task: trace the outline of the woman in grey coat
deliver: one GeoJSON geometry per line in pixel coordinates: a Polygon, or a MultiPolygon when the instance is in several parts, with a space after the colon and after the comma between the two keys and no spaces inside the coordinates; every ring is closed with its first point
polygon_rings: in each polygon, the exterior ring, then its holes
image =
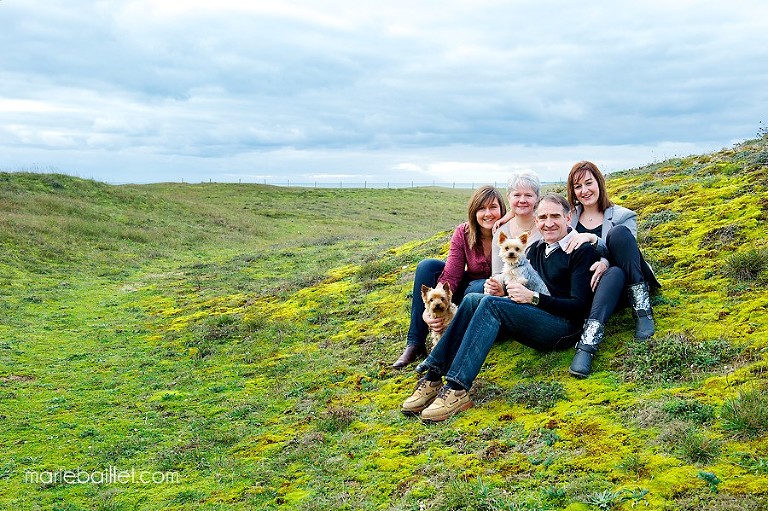
{"type": "Polygon", "coordinates": [[[651,267],[645,262],[636,242],[637,227],[636,213],[629,209],[615,205],[609,200],[604,177],[596,165],[587,161],[580,161],[573,166],[567,179],[567,194],[569,202],[574,211],[572,215],[572,226],[579,234],[575,235],[566,250],[571,251],[586,243],[594,244],[602,258],[592,266],[593,275],[591,281],[594,297],[590,314],[585,323],[581,338],[576,347],[576,353],[569,369],[570,373],[578,377],[585,377],[590,374],[592,361],[604,336],[605,323],[626,296],[631,306],[636,321],[635,339],[648,339],[656,332],[650,302],[650,287],[660,287],[651,267]]]}

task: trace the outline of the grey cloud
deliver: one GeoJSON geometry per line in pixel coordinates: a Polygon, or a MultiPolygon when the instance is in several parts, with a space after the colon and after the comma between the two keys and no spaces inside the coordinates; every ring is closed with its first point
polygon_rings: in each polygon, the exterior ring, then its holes
{"type": "MultiPolygon", "coordinates": [[[[620,2],[599,10],[570,2],[396,2],[366,7],[353,2],[280,2],[252,11],[245,7],[232,11],[226,3],[201,15],[195,2],[177,14],[163,16],[151,10],[172,4],[124,1],[82,2],[77,9],[30,0],[0,4],[7,28],[2,33],[0,100],[42,102],[56,107],[48,110],[3,112],[0,146],[21,158],[25,151],[65,158],[76,150],[120,151],[125,160],[146,163],[154,153],[160,166],[175,157],[205,160],[201,165],[248,167],[243,161],[293,150],[315,155],[333,154],[327,165],[365,171],[364,154],[369,154],[369,171],[383,172],[409,160],[380,162],[379,156],[421,151],[433,158],[453,146],[492,148],[529,145],[542,147],[636,145],[656,146],[668,142],[708,144],[752,135],[768,101],[765,84],[768,72],[760,54],[768,38],[757,21],[768,14],[762,2],[747,2],[744,10],[713,2],[706,5],[620,2]],[[350,154],[347,165],[340,155],[350,154]]],[[[419,168],[428,169],[429,161],[418,161],[419,168]]],[[[503,169],[510,162],[489,162],[503,169]]],[[[73,161],[87,161],[80,152],[73,161]]]]}

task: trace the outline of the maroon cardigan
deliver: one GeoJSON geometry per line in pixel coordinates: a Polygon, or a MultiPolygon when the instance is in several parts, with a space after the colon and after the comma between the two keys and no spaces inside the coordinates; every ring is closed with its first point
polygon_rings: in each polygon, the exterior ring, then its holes
{"type": "Polygon", "coordinates": [[[462,281],[468,282],[473,280],[489,278],[491,274],[492,264],[492,258],[484,255],[482,245],[477,249],[471,248],[468,244],[467,236],[468,230],[468,222],[458,225],[451,238],[449,250],[444,270],[437,281],[450,283],[451,290],[455,292],[459,287],[462,281]]]}

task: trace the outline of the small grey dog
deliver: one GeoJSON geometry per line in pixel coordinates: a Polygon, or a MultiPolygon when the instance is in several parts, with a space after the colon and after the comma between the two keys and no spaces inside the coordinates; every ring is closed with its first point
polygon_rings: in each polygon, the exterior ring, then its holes
{"type": "Polygon", "coordinates": [[[528,234],[524,232],[520,236],[513,238],[509,237],[502,231],[499,235],[499,244],[500,248],[499,255],[504,262],[504,266],[501,274],[497,279],[502,286],[506,289],[506,282],[517,282],[532,290],[544,295],[550,295],[548,288],[540,276],[532,266],[525,256],[525,250],[528,239],[528,234]]]}

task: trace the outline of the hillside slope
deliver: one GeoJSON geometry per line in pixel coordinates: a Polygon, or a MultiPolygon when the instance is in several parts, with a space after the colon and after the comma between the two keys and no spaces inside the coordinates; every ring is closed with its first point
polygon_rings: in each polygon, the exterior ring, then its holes
{"type": "MultiPolygon", "coordinates": [[[[300,192],[316,216],[328,215],[326,231],[280,238],[273,231],[252,247],[247,236],[264,227],[264,220],[243,223],[231,210],[240,201],[225,184],[213,195],[201,185],[184,201],[175,201],[160,187],[118,191],[169,202],[154,221],[173,221],[182,234],[166,243],[149,240],[154,256],[120,241],[118,252],[136,263],[130,272],[119,272],[95,251],[85,258],[62,245],[41,289],[31,279],[27,263],[5,262],[3,301],[7,319],[0,332],[0,399],[4,429],[0,434],[0,506],[24,509],[617,509],[761,510],[768,506],[768,248],[765,225],[768,214],[768,140],[764,137],[716,153],[671,160],[612,175],[608,185],[614,201],[638,211],[640,244],[664,287],[654,300],[658,334],[646,344],[632,340],[632,321],[626,310],[612,319],[592,377],[579,381],[566,374],[571,352],[540,354],[510,341],[495,346],[473,390],[476,407],[438,426],[427,426],[398,412],[413,387],[416,375],[389,369],[405,338],[412,271],[420,258],[445,255],[450,226],[460,220],[467,195],[451,194],[439,202],[455,214],[442,226],[426,225],[435,191],[350,191],[338,201],[311,191],[300,192]],[[72,485],[61,482],[24,482],[24,474],[67,469],[99,470],[111,466],[176,475],[174,482],[72,485]],[[183,202],[224,219],[209,237],[190,224],[188,213],[175,213],[183,202]],[[388,211],[381,224],[336,231],[351,216],[388,211]],[[88,259],[94,271],[82,278],[57,273],[58,266],[88,259]],[[408,232],[409,243],[394,242],[411,221],[422,232],[408,232]],[[393,214],[401,199],[412,206],[393,214]]],[[[4,247],[23,259],[43,225],[27,225],[27,239],[5,221],[4,247]]],[[[273,209],[271,219],[289,218],[292,210],[273,209]]],[[[107,187],[94,200],[119,193],[107,187]]],[[[43,266],[52,256],[37,252],[43,266]]],[[[288,190],[273,189],[274,201],[288,190]]]]}

